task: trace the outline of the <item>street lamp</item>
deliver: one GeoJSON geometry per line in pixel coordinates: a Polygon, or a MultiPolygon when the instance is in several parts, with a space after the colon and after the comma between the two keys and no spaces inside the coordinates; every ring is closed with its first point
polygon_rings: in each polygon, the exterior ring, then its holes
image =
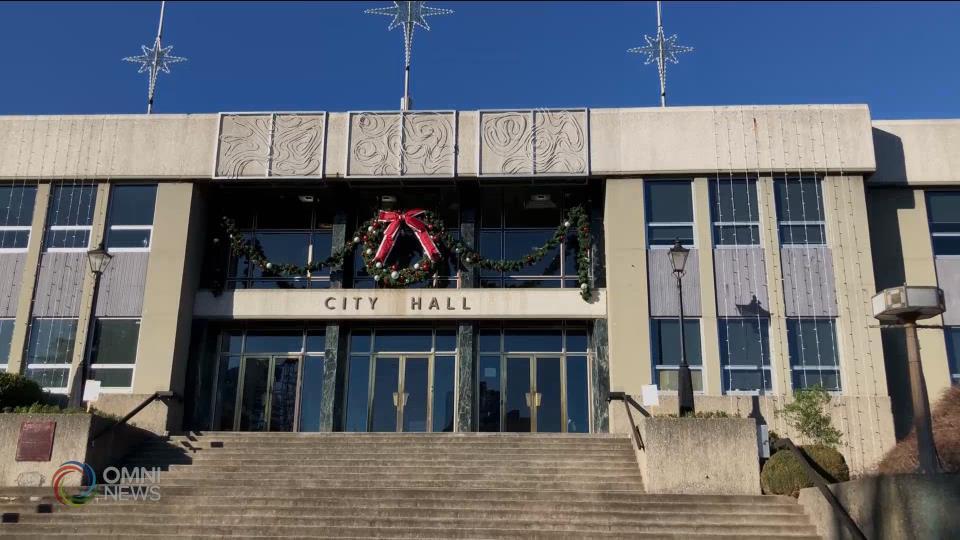
{"type": "Polygon", "coordinates": [[[942,314],[945,310],[945,303],[943,291],[937,287],[925,286],[904,286],[884,289],[872,298],[873,311],[875,318],[892,326],[902,326],[905,330],[908,361],[908,382],[910,386],[913,412],[913,425],[917,437],[919,466],[922,473],[940,473],[941,469],[934,441],[930,411],[925,382],[921,365],[916,321],[933,317],[942,314]]]}
{"type": "Polygon", "coordinates": [[[89,350],[92,339],[95,320],[96,305],[101,277],[113,256],[105,248],[102,241],[97,247],[87,251],[87,257],[89,268],[94,277],[94,283],[89,330],[80,363],[79,377],[76,377],[77,381],[73,386],[70,398],[70,405],[79,408],[82,404],[82,395],[88,376],[89,350]]]}
{"type": "Polygon", "coordinates": [[[679,416],[681,417],[695,413],[695,408],[691,373],[686,357],[683,300],[682,295],[682,278],[685,273],[685,266],[690,250],[684,247],[677,237],[673,246],[669,251],[669,257],[677,283],[679,308],[680,361],[678,369],[678,394],[679,416]]]}

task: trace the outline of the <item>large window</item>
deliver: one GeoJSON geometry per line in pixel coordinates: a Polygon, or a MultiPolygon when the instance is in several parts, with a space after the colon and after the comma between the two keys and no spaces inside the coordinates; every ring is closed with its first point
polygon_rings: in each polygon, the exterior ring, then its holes
{"type": "MultiPolygon", "coordinates": [[[[583,202],[582,191],[574,189],[506,187],[483,190],[481,205],[481,227],[479,241],[479,250],[486,259],[520,259],[543,245],[552,238],[570,208],[583,202]]],[[[571,234],[564,238],[559,246],[546,255],[540,262],[516,271],[499,272],[491,270],[480,270],[481,287],[499,288],[546,287],[551,288],[578,287],[576,259],[578,249],[576,236],[571,234]]]]}
{"type": "MultiPolygon", "coordinates": [[[[652,355],[655,382],[661,391],[676,391],[678,387],[678,372],[680,361],[680,324],[676,318],[653,318],[651,322],[651,333],[652,355]]],[[[703,372],[701,346],[700,321],[694,318],[686,318],[684,322],[684,342],[687,362],[690,367],[694,391],[703,391],[703,372]]]]}
{"type": "Polygon", "coordinates": [[[721,318],[719,322],[719,336],[724,393],[764,393],[772,390],[769,338],[769,318],[721,318]]]}
{"type": "Polygon", "coordinates": [[[48,205],[47,216],[47,224],[44,242],[45,250],[50,251],[84,251],[89,250],[96,195],[96,186],[66,185],[61,184],[53,187],[48,205]]]}
{"type": "MultiPolygon", "coordinates": [[[[260,244],[267,258],[272,261],[303,266],[329,257],[332,251],[332,211],[325,205],[311,197],[305,201],[295,194],[281,194],[273,195],[260,193],[256,194],[246,194],[231,208],[238,226],[247,238],[260,244]]],[[[328,288],[330,284],[330,270],[326,268],[301,276],[283,276],[269,269],[262,269],[241,255],[231,254],[227,274],[227,288],[328,288]]]]}
{"type": "Polygon", "coordinates": [[[760,245],[759,213],[758,209],[756,184],[755,180],[737,179],[719,179],[712,182],[710,193],[713,224],[714,244],[718,246],[735,245],[760,245]]]}
{"type": "Polygon", "coordinates": [[[34,318],[31,324],[26,362],[26,376],[35,381],[45,389],[55,393],[66,393],[74,347],[77,324],[76,318],[34,318]]]}
{"type": "Polygon", "coordinates": [[[826,243],[825,221],[822,197],[822,186],[820,178],[812,176],[776,179],[774,183],[780,241],[781,245],[800,244],[822,245],[826,243]]]}
{"type": "Polygon", "coordinates": [[[0,372],[7,371],[14,324],[14,319],[10,318],[11,319],[0,319],[0,372]]]}
{"type": "Polygon", "coordinates": [[[787,318],[788,351],[792,373],[793,388],[797,389],[820,386],[829,391],[841,391],[841,383],[839,368],[839,358],[836,343],[836,325],[833,319],[787,318]]]}
{"type": "Polygon", "coordinates": [[[953,384],[960,384],[960,326],[954,326],[950,327],[945,327],[945,332],[947,344],[948,361],[953,384]]]}
{"type": "Polygon", "coordinates": [[[960,191],[945,191],[943,192],[927,192],[927,208],[934,255],[960,255],[960,191]]]}
{"type": "Polygon", "coordinates": [[[2,186],[0,190],[0,252],[10,252],[25,251],[28,247],[36,193],[36,186],[2,186]]]}
{"type": "Polygon", "coordinates": [[[106,247],[112,251],[149,251],[153,227],[157,185],[116,185],[111,188],[106,236],[106,247]]]}
{"type": "Polygon", "coordinates": [[[647,224],[648,245],[652,247],[661,246],[668,247],[674,244],[675,239],[679,239],[682,244],[688,247],[694,247],[694,219],[692,197],[692,185],[690,181],[654,181],[645,181],[645,209],[647,224]]]}
{"type": "Polygon", "coordinates": [[[126,389],[131,388],[134,369],[137,357],[140,319],[130,318],[98,318],[95,323],[93,343],[91,354],[91,370],[90,379],[100,381],[103,388],[126,389]]]}

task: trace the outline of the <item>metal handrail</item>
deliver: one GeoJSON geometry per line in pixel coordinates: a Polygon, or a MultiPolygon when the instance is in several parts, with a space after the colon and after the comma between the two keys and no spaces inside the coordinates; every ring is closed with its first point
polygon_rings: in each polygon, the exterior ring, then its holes
{"type": "Polygon", "coordinates": [[[158,391],[147,398],[118,421],[110,424],[102,428],[91,437],[89,441],[89,446],[93,446],[95,440],[122,425],[126,424],[129,420],[154,401],[159,400],[174,399],[179,401],[179,396],[175,392],[169,391],[158,391]]]}
{"type": "Polygon", "coordinates": [[[626,410],[627,416],[631,426],[631,430],[637,444],[638,449],[644,450],[645,446],[640,432],[634,420],[631,407],[636,408],[644,417],[651,417],[650,413],[647,411],[628,394],[625,392],[610,392],[608,396],[608,403],[613,400],[619,400],[623,402],[626,410]]]}
{"type": "Polygon", "coordinates": [[[778,450],[788,450],[798,459],[808,478],[818,489],[840,518],[853,538],[860,540],[867,540],[866,536],[854,520],[829,488],[827,480],[820,473],[806,455],[788,438],[780,438],[773,443],[773,447],[778,450]]]}

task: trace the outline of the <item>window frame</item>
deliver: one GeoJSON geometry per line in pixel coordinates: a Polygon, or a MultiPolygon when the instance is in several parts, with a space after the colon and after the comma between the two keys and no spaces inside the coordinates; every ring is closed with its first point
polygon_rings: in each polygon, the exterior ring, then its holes
{"type": "Polygon", "coordinates": [[[111,184],[108,201],[108,210],[104,238],[104,242],[109,253],[140,252],[150,252],[152,247],[153,237],[153,233],[156,211],[156,196],[160,185],[151,183],[143,184],[125,184],[111,184]],[[153,193],[154,197],[154,214],[151,218],[151,225],[116,225],[112,223],[112,206],[114,202],[114,190],[118,187],[151,187],[155,188],[153,193]],[[144,230],[149,231],[148,244],[146,247],[113,247],[109,246],[110,231],[126,231],[128,230],[144,230]]]}
{"type": "MultiPolygon", "coordinates": [[[[0,372],[7,372],[9,364],[10,347],[12,347],[12,343],[8,347],[8,351],[6,356],[0,356],[0,372]]],[[[0,320],[0,325],[4,325],[8,323],[11,325],[10,333],[12,338],[13,327],[15,326],[16,322],[16,317],[2,317],[0,320]]]]}
{"type": "MultiPolygon", "coordinates": [[[[829,371],[836,373],[838,388],[824,388],[829,394],[837,396],[843,395],[845,385],[841,365],[841,355],[839,337],[839,326],[835,317],[817,317],[804,316],[800,317],[786,317],[785,329],[787,336],[787,359],[790,369],[791,378],[790,385],[793,392],[814,386],[810,385],[799,387],[794,383],[794,373],[810,371],[820,372],[829,371]],[[795,364],[790,354],[791,345],[790,330],[793,321],[797,321],[796,326],[798,330],[802,330],[802,322],[829,322],[832,327],[833,348],[835,355],[835,365],[824,369],[824,365],[805,365],[795,364]]],[[[798,358],[798,362],[802,360],[798,358]]]]}
{"type": "Polygon", "coordinates": [[[100,393],[132,393],[136,374],[136,368],[139,358],[141,343],[142,317],[94,317],[93,339],[86,359],[89,370],[88,380],[94,380],[93,374],[94,370],[101,369],[129,369],[131,372],[130,385],[125,387],[111,387],[101,386],[100,393]],[[139,321],[137,333],[137,341],[132,364],[95,364],[93,354],[99,345],[99,323],[104,320],[108,321],[129,320],[139,321]]]}
{"type": "MultiPolygon", "coordinates": [[[[47,203],[48,207],[45,222],[42,251],[48,253],[69,253],[86,252],[92,247],[94,217],[98,196],[98,189],[96,185],[74,184],[68,185],[62,182],[52,186],[47,203]],[[90,225],[53,225],[50,221],[56,218],[55,214],[50,212],[50,208],[56,198],[58,207],[63,199],[63,195],[55,196],[59,190],[64,190],[68,188],[73,191],[80,190],[88,189],[91,191],[89,207],[90,207],[90,225]],[[81,247],[49,247],[48,242],[48,235],[56,231],[86,231],[86,245],[81,247]]],[[[71,211],[68,206],[67,212],[71,211]]],[[[71,193],[70,197],[75,196],[71,193]]]]}
{"type": "MultiPolygon", "coordinates": [[[[757,366],[750,364],[729,364],[729,358],[724,359],[726,353],[721,340],[720,344],[721,390],[723,395],[757,396],[770,395],[774,394],[776,390],[774,371],[772,365],[770,339],[769,334],[772,320],[768,317],[719,317],[717,321],[718,327],[718,337],[722,340],[724,334],[721,325],[745,321],[760,321],[767,332],[766,345],[762,352],[767,356],[761,359],[761,364],[757,366]],[[732,390],[728,388],[729,380],[725,375],[729,372],[750,372],[753,371],[761,372],[762,380],[769,382],[769,389],[763,388],[756,390],[732,390]]],[[[729,331],[725,334],[729,337],[729,331]]]]}
{"type": "Polygon", "coordinates": [[[60,370],[65,369],[68,371],[64,387],[50,387],[42,386],[42,389],[52,394],[57,394],[64,395],[69,393],[71,380],[72,358],[76,353],[76,344],[77,332],[79,325],[79,317],[32,317],[28,331],[26,351],[24,359],[24,375],[31,370],[60,370]],[[32,339],[32,335],[37,321],[74,321],[74,327],[72,335],[73,340],[71,346],[71,357],[67,363],[28,363],[30,356],[32,339]]]}
{"type": "MultiPolygon", "coordinates": [[[[20,253],[27,252],[33,239],[32,229],[32,225],[0,225],[0,235],[9,231],[15,232],[18,231],[27,231],[27,241],[25,246],[21,247],[4,247],[0,246],[0,253],[20,253]]],[[[25,198],[24,192],[29,188],[32,192],[32,200],[28,210],[31,222],[35,210],[37,190],[37,185],[25,185],[21,186],[13,185],[3,187],[12,190],[18,189],[22,190],[20,198],[21,203],[20,209],[21,213],[23,209],[22,203],[25,198]]],[[[11,203],[14,198],[11,194],[11,203]]],[[[6,364],[0,364],[1,367],[6,364]]]]}
{"type": "MultiPolygon", "coordinates": [[[[777,224],[776,233],[779,247],[795,246],[816,247],[825,247],[829,245],[828,233],[826,219],[826,209],[823,196],[823,177],[815,174],[811,180],[802,176],[787,176],[773,178],[773,192],[777,224]],[[810,180],[814,183],[814,188],[817,193],[819,208],[823,209],[819,219],[781,219],[785,217],[791,218],[793,211],[781,207],[777,193],[777,186],[782,183],[787,190],[791,181],[800,183],[802,188],[803,182],[810,180]],[[822,242],[785,242],[782,227],[818,227],[821,231],[822,242]]],[[[806,217],[805,213],[801,211],[801,217],[806,217]]]]}
{"type": "Polygon", "coordinates": [[[759,204],[758,179],[749,177],[736,177],[729,179],[723,179],[717,178],[709,179],[710,186],[709,195],[712,245],[716,249],[737,249],[743,247],[763,247],[763,239],[761,209],[759,204]],[[731,221],[721,220],[717,210],[720,202],[716,199],[718,188],[723,182],[736,184],[742,183],[747,186],[748,205],[751,194],[756,203],[757,211],[753,221],[735,220],[731,221]],[[756,242],[746,244],[736,243],[732,244],[720,243],[719,240],[722,232],[724,227],[755,227],[757,232],[756,237],[756,242]],[[752,183],[753,190],[749,189],[752,183]]]}
{"type": "MultiPolygon", "coordinates": [[[[258,287],[253,284],[260,282],[306,284],[306,286],[295,288],[310,289],[328,289],[332,271],[328,269],[324,274],[313,275],[309,270],[304,276],[295,276],[271,278],[255,277],[250,276],[251,264],[248,260],[243,262],[244,268],[242,278],[240,273],[232,274],[233,263],[236,257],[239,271],[239,256],[230,250],[227,254],[226,274],[224,282],[227,290],[250,289],[258,290],[271,289],[271,287],[258,287]],[[315,283],[327,283],[326,287],[312,285],[315,283]],[[242,283],[243,287],[237,287],[237,283],[242,283]]],[[[304,235],[308,240],[307,247],[307,259],[304,264],[309,265],[318,260],[326,259],[329,255],[315,258],[314,249],[314,236],[320,232],[326,232],[330,235],[332,244],[333,234],[333,223],[323,223],[318,225],[316,208],[311,210],[311,227],[307,229],[258,229],[259,215],[255,215],[253,219],[253,226],[239,231],[246,239],[255,239],[258,234],[275,234],[304,235]]]]}
{"type": "Polygon", "coordinates": [[[960,385],[960,347],[955,347],[953,344],[960,345],[960,326],[949,325],[945,325],[944,330],[946,345],[948,369],[950,376],[950,381],[952,385],[960,385]],[[951,334],[956,334],[956,342],[951,339],[951,334]]]}
{"type": "MultiPolygon", "coordinates": [[[[650,345],[649,353],[653,382],[657,387],[659,393],[665,395],[677,395],[679,390],[671,390],[663,389],[659,384],[659,371],[679,371],[679,365],[659,364],[655,358],[654,351],[657,344],[653,338],[653,325],[660,321],[669,321],[679,323],[678,317],[666,316],[668,317],[649,317],[650,345]]],[[[697,390],[694,386],[694,395],[706,395],[708,386],[707,373],[704,363],[704,341],[703,322],[701,317],[689,317],[684,317],[684,322],[696,321],[698,325],[700,346],[700,364],[693,364],[688,361],[688,365],[691,371],[699,371],[701,374],[701,389],[697,390]]]]}
{"type": "Polygon", "coordinates": [[[956,259],[960,258],[960,252],[956,253],[949,253],[937,254],[935,238],[960,238],[960,225],[957,231],[945,232],[934,232],[934,226],[935,222],[930,214],[930,199],[940,194],[951,193],[957,193],[960,197],[960,191],[937,189],[939,190],[925,190],[925,198],[928,226],[930,233],[931,252],[933,253],[935,259],[937,258],[956,259]]]}
{"type": "Polygon", "coordinates": [[[671,249],[673,244],[655,244],[651,243],[652,236],[649,231],[653,228],[664,227],[690,227],[692,243],[686,243],[682,242],[683,247],[690,249],[697,249],[696,218],[697,220],[693,188],[694,183],[693,179],[686,178],[646,179],[643,182],[643,204],[645,223],[646,249],[671,249]],[[666,183],[684,183],[688,185],[690,189],[690,203],[692,222],[652,222],[648,211],[650,198],[650,186],[654,184],[663,184],[666,183]]]}

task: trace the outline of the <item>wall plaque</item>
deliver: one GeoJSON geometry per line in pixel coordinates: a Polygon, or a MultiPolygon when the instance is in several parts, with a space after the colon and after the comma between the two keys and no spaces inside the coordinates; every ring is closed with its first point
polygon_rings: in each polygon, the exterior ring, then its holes
{"type": "Polygon", "coordinates": [[[21,423],[17,446],[16,461],[32,461],[41,462],[50,461],[52,453],[56,425],[55,421],[36,422],[26,421],[21,423]]]}

